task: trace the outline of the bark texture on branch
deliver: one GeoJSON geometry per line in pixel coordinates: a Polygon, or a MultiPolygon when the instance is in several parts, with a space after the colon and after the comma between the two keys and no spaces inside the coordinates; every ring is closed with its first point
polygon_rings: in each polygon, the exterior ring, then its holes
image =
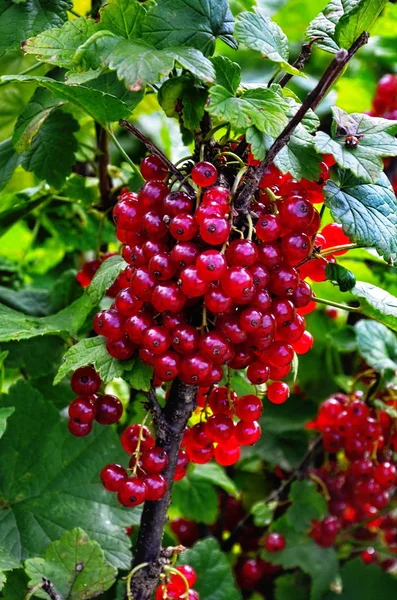
{"type": "Polygon", "coordinates": [[[266,171],[282,148],[286,146],[296,128],[301,122],[309,109],[315,109],[327,93],[342,72],[344,68],[360,48],[368,42],[369,34],[364,31],[353,44],[349,50],[340,50],[335,57],[313,90],[309,93],[296,113],[267,152],[265,160],[256,168],[251,167],[247,173],[244,187],[238,195],[234,203],[235,209],[242,214],[246,214],[249,210],[251,199],[256,191],[259,183],[266,171]]]}
{"type": "Polygon", "coordinates": [[[47,579],[43,577],[42,580],[42,591],[43,591],[48,595],[51,600],[62,600],[62,597],[58,593],[55,588],[52,582],[47,579]]]}
{"type": "Polygon", "coordinates": [[[130,594],[134,600],[149,600],[157,584],[162,566],[161,555],[163,533],[167,518],[167,513],[170,502],[173,481],[179,450],[186,424],[196,405],[197,386],[187,385],[176,379],[173,383],[165,407],[161,409],[153,396],[153,389],[149,394],[149,402],[153,404],[156,416],[154,420],[157,438],[157,444],[166,450],[169,460],[168,465],[164,473],[168,486],[167,492],[161,500],[154,502],[147,501],[144,505],[134,559],[132,567],[136,567],[144,563],[149,563],[149,565],[137,571],[131,580],[130,589],[130,594]]]}

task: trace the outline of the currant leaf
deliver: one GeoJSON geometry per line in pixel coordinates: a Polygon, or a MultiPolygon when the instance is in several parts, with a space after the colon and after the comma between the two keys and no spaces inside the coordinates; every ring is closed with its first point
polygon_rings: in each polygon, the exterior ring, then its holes
{"type": "Polygon", "coordinates": [[[336,25],[335,32],[335,39],[340,47],[348,49],[363,31],[369,31],[381,12],[387,4],[389,0],[361,0],[355,4],[351,10],[342,16],[336,25]]]}
{"type": "Polygon", "coordinates": [[[397,371],[397,336],[384,325],[375,321],[365,320],[361,320],[355,324],[359,354],[365,359],[368,365],[379,372],[389,369],[397,371]]]}
{"type": "Polygon", "coordinates": [[[392,330],[397,331],[397,298],[386,291],[372,284],[360,281],[357,281],[356,285],[350,292],[360,301],[361,311],[362,313],[386,325],[392,330]]]}
{"type": "Polygon", "coordinates": [[[342,292],[346,292],[351,290],[356,284],[356,280],[354,274],[349,270],[341,265],[337,263],[328,263],[326,269],[325,273],[327,279],[333,282],[337,285],[342,292]]]}
{"type": "Polygon", "coordinates": [[[19,157],[15,150],[13,146],[12,139],[10,138],[0,143],[0,190],[2,190],[6,185],[11,178],[15,170],[19,163],[19,157]]]}

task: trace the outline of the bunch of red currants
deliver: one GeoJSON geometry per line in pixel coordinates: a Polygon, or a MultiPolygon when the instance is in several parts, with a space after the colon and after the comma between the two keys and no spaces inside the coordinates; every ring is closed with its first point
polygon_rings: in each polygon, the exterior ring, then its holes
{"type": "Polygon", "coordinates": [[[181,565],[176,568],[169,569],[166,582],[158,586],[155,593],[155,600],[199,600],[200,597],[197,591],[192,588],[196,582],[197,576],[195,570],[189,565],[181,565]]]}

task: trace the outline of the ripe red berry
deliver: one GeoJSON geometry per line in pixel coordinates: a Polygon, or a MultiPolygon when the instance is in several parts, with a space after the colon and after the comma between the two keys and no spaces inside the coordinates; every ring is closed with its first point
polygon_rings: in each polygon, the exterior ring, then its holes
{"type": "Polygon", "coordinates": [[[261,427],[257,421],[239,421],[236,426],[235,431],[235,437],[237,442],[242,446],[252,445],[256,443],[259,439],[261,435],[261,427]]]}
{"type": "Polygon", "coordinates": [[[231,229],[231,225],[225,218],[216,216],[209,216],[204,219],[199,228],[200,235],[203,241],[212,246],[218,246],[226,242],[229,237],[231,229]]]}
{"type": "Polygon", "coordinates": [[[237,442],[234,446],[225,446],[221,444],[218,444],[214,452],[214,456],[217,463],[223,466],[230,466],[234,464],[239,460],[241,453],[240,447],[237,442]]]}
{"type": "Polygon", "coordinates": [[[258,420],[262,413],[262,404],[261,400],[257,396],[250,394],[251,395],[246,395],[239,398],[236,404],[236,413],[239,418],[244,421],[251,421],[258,420]]]}
{"type": "Polygon", "coordinates": [[[286,543],[284,536],[278,533],[271,533],[266,536],[264,544],[265,548],[270,552],[273,553],[282,551],[285,547],[286,543]]]}
{"type": "Polygon", "coordinates": [[[100,476],[102,483],[106,490],[113,492],[118,492],[122,486],[128,478],[128,474],[125,468],[118,464],[109,464],[101,470],[100,476]]]}
{"type": "Polygon", "coordinates": [[[207,419],[205,428],[205,432],[212,441],[221,443],[227,441],[232,437],[234,430],[234,424],[231,418],[224,414],[215,414],[207,419]]]}
{"type": "Polygon", "coordinates": [[[87,424],[91,423],[94,419],[95,415],[95,402],[92,401],[93,397],[79,397],[74,399],[69,406],[68,411],[69,417],[77,423],[83,424],[87,424]]]}
{"type": "Polygon", "coordinates": [[[131,477],[124,482],[118,493],[118,499],[119,503],[126,507],[133,507],[138,505],[142,503],[146,498],[146,486],[143,480],[139,479],[135,477],[131,477]]]}
{"type": "Polygon", "coordinates": [[[279,381],[275,381],[268,386],[267,391],[267,396],[270,401],[274,404],[281,404],[285,402],[289,398],[290,392],[289,386],[284,383],[279,381]]]}
{"type": "Polygon", "coordinates": [[[207,250],[198,257],[196,265],[198,277],[205,281],[216,281],[222,277],[226,270],[226,261],[224,255],[216,250],[207,250]]]}
{"type": "Polygon", "coordinates": [[[132,454],[136,451],[137,446],[140,435],[141,437],[141,444],[140,448],[142,452],[156,445],[149,429],[145,426],[141,427],[138,423],[127,427],[123,432],[121,436],[121,442],[124,449],[127,453],[132,454]]]}
{"type": "Polygon", "coordinates": [[[164,476],[160,474],[149,474],[144,477],[143,481],[146,489],[145,500],[150,501],[156,501],[161,499],[165,494],[167,490],[167,482],[164,476]]]}
{"type": "Polygon", "coordinates": [[[88,366],[79,368],[73,373],[70,384],[72,389],[76,394],[80,395],[89,396],[96,393],[99,389],[102,383],[100,378],[98,374],[93,367],[88,366]]]}
{"type": "Polygon", "coordinates": [[[142,160],[140,167],[141,173],[145,180],[164,180],[166,177],[168,172],[167,165],[159,158],[155,155],[149,155],[142,160]]]}
{"type": "Polygon", "coordinates": [[[209,187],[213,185],[216,181],[218,177],[218,173],[216,167],[212,164],[205,161],[201,161],[194,166],[191,173],[192,178],[195,184],[200,187],[209,187]]]}
{"type": "Polygon", "coordinates": [[[82,437],[87,435],[91,432],[92,428],[92,423],[79,423],[76,421],[72,419],[70,419],[68,423],[68,428],[71,434],[78,437],[82,437]]]}
{"type": "Polygon", "coordinates": [[[146,450],[142,453],[141,460],[143,469],[149,474],[153,474],[160,473],[167,467],[168,463],[168,456],[165,450],[160,447],[155,446],[146,450]]]}
{"type": "Polygon", "coordinates": [[[112,395],[107,394],[99,397],[96,403],[96,409],[95,420],[99,423],[105,425],[109,425],[115,423],[120,420],[123,412],[123,408],[122,404],[118,398],[112,395]]]}

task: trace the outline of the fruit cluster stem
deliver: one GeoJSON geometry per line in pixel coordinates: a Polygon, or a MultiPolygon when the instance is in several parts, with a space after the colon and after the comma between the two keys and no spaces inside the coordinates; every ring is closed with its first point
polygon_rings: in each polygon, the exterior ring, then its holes
{"type": "Polygon", "coordinates": [[[169,396],[165,406],[161,411],[156,406],[156,416],[155,423],[157,442],[168,454],[169,462],[163,474],[167,481],[167,492],[161,500],[154,502],[147,501],[144,505],[132,569],[143,563],[148,563],[148,565],[138,570],[129,582],[129,596],[136,600],[149,600],[152,596],[154,590],[158,583],[160,573],[164,564],[162,560],[162,541],[164,528],[167,520],[167,513],[170,502],[173,481],[181,442],[187,422],[196,405],[197,387],[192,385],[187,385],[176,379],[172,384],[169,396]]]}
{"type": "Polygon", "coordinates": [[[367,43],[369,35],[367,32],[363,32],[352,45],[349,50],[340,49],[330,64],[317,84],[307,96],[300,107],[279,136],[274,142],[268,151],[265,160],[261,162],[259,166],[255,168],[251,167],[247,174],[245,184],[235,200],[234,205],[235,209],[240,213],[245,214],[248,212],[251,199],[256,191],[260,182],[266,171],[282,148],[286,146],[296,128],[302,121],[308,110],[316,108],[340,75],[347,64],[360,48],[367,43]]]}

